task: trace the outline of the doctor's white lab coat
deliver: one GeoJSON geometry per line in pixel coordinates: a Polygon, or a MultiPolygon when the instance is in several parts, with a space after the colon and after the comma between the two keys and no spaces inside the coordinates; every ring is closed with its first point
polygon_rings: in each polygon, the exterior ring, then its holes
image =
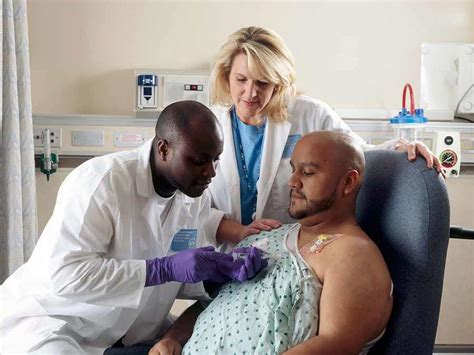
{"type": "MultiPolygon", "coordinates": [[[[361,144],[364,150],[373,149],[393,149],[397,140],[390,141],[378,146],[369,145],[360,137],[351,130],[328,105],[321,101],[304,96],[298,96],[293,99],[288,108],[289,119],[282,123],[275,123],[269,118],[266,123],[259,179],[257,183],[257,203],[254,219],[267,218],[272,218],[285,223],[293,223],[287,212],[289,204],[289,191],[288,182],[291,172],[291,167],[289,163],[293,147],[300,136],[314,131],[329,130],[351,134],[361,144]]],[[[224,134],[224,148],[216,174],[209,188],[212,196],[212,204],[215,209],[226,212],[230,219],[241,222],[240,185],[240,181],[235,152],[230,113],[230,107],[214,106],[212,108],[223,128],[224,134]]]]}
{"type": "MultiPolygon", "coordinates": [[[[180,229],[197,229],[196,247],[210,245],[215,237],[215,229],[202,230],[199,222],[209,217],[210,199],[206,192],[201,198],[190,198],[178,191],[166,205],[154,191],[149,164],[151,140],[138,149],[91,159],[70,173],[60,188],[54,212],[45,228],[29,261],[15,272],[2,286],[0,333],[3,354],[25,352],[59,354],[100,354],[122,337],[126,345],[153,339],[161,332],[175,297],[207,299],[201,283],[185,285],[175,282],[145,288],[146,270],[145,259],[169,255],[172,238],[180,229]]],[[[217,219],[212,225],[217,226],[222,215],[214,214],[217,219]]]]}

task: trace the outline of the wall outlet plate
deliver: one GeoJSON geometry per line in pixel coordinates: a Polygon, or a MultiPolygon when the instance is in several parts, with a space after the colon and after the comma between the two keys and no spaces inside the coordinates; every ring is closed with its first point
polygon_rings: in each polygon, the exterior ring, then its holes
{"type": "MultiPolygon", "coordinates": [[[[50,132],[50,137],[51,147],[57,147],[57,148],[61,147],[61,128],[49,128],[50,132]]],[[[46,128],[38,127],[33,129],[33,133],[34,145],[36,147],[43,147],[44,143],[44,133],[43,133],[46,128]]]]}

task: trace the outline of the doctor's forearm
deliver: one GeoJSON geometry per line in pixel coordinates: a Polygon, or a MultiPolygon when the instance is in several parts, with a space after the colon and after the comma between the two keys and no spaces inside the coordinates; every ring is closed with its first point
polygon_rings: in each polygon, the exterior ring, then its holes
{"type": "Polygon", "coordinates": [[[225,218],[222,218],[221,222],[218,227],[216,234],[216,239],[218,243],[227,242],[237,243],[241,241],[244,235],[245,227],[239,223],[225,218]]]}
{"type": "Polygon", "coordinates": [[[191,306],[175,321],[171,327],[165,334],[162,339],[170,338],[176,340],[183,346],[192,335],[194,325],[199,315],[204,309],[200,302],[198,301],[191,306]]]}

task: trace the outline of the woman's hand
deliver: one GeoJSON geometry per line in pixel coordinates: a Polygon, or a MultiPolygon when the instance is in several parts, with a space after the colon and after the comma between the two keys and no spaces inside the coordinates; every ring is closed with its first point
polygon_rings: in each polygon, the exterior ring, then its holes
{"type": "Polygon", "coordinates": [[[413,161],[416,159],[416,156],[422,156],[426,160],[428,168],[434,168],[440,173],[444,175],[442,171],[442,166],[438,158],[434,154],[424,143],[416,141],[410,142],[404,139],[400,139],[398,143],[395,146],[395,150],[407,153],[408,160],[413,161]]]}
{"type": "Polygon", "coordinates": [[[163,338],[163,339],[156,343],[150,350],[148,354],[149,355],[180,355],[182,350],[182,347],[180,343],[176,340],[172,338],[163,338]]]}

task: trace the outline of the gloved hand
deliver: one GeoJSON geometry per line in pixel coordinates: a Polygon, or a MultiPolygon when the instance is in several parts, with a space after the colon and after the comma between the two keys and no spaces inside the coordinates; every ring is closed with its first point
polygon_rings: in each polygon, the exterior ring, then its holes
{"type": "Polygon", "coordinates": [[[173,281],[188,283],[196,283],[204,280],[208,280],[217,283],[223,283],[229,280],[230,277],[220,272],[219,269],[220,262],[226,265],[234,263],[231,255],[214,251],[214,247],[209,246],[195,249],[187,249],[171,256],[146,260],[146,281],[145,286],[152,286],[162,284],[166,282],[173,281]]]}
{"type": "Polygon", "coordinates": [[[265,268],[268,264],[267,260],[262,258],[262,252],[258,248],[252,247],[243,247],[234,249],[231,254],[238,255],[237,260],[232,257],[232,261],[225,259],[221,259],[219,262],[219,270],[225,275],[238,282],[242,282],[252,278],[261,270],[265,268]]]}
{"type": "Polygon", "coordinates": [[[161,284],[171,281],[176,281],[186,283],[194,283],[206,280],[215,283],[224,283],[231,279],[242,282],[255,276],[259,271],[267,266],[267,261],[262,258],[261,251],[254,247],[237,248],[230,254],[215,252],[212,246],[194,249],[189,249],[167,257],[146,260],[146,281],[145,286],[152,286],[161,284]],[[239,258],[235,260],[231,254],[239,254],[239,258]]]}

